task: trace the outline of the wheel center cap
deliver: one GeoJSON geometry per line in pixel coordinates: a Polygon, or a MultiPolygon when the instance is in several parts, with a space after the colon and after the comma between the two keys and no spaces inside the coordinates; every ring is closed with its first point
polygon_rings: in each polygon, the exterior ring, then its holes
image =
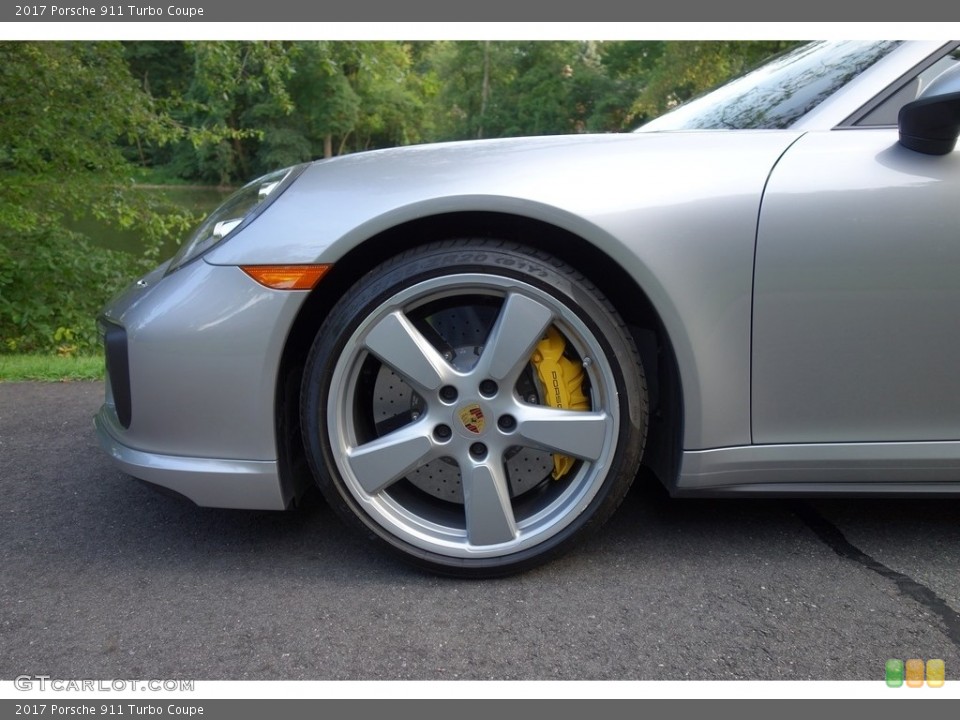
{"type": "Polygon", "coordinates": [[[457,410],[457,416],[460,422],[461,426],[466,432],[468,436],[479,436],[483,434],[488,419],[479,403],[474,403],[465,404],[457,410]]]}

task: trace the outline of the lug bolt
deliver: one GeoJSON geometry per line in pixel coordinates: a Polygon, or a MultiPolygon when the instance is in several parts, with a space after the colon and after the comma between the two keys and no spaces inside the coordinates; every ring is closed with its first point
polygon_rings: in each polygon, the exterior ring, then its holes
{"type": "Polygon", "coordinates": [[[498,386],[496,382],[489,379],[485,379],[480,383],[479,388],[481,394],[486,397],[492,397],[498,392],[498,386]]]}
{"type": "Polygon", "coordinates": [[[444,424],[440,424],[435,427],[434,432],[434,437],[439,441],[444,441],[449,440],[452,434],[451,428],[444,424]]]}
{"type": "Polygon", "coordinates": [[[458,393],[455,387],[448,385],[442,387],[439,392],[440,397],[443,401],[451,403],[457,400],[458,393]]]}
{"type": "Polygon", "coordinates": [[[498,420],[498,426],[501,431],[510,432],[516,428],[516,421],[514,417],[510,415],[503,415],[498,420]]]}
{"type": "Polygon", "coordinates": [[[473,443],[470,447],[470,453],[473,458],[477,460],[481,460],[486,456],[487,452],[487,447],[482,443],[476,442],[478,443],[473,443]]]}

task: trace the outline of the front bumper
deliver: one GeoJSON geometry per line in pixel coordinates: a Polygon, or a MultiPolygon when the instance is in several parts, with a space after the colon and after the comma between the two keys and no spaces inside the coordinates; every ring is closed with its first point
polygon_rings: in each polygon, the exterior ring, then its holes
{"type": "Polygon", "coordinates": [[[123,445],[117,437],[121,432],[114,413],[105,403],[94,419],[100,445],[123,471],[130,475],[181,494],[200,506],[243,509],[282,510],[288,508],[291,497],[285,496],[276,461],[252,461],[172,456],[140,451],[123,445]]]}
{"type": "Polygon", "coordinates": [[[101,320],[105,335],[113,331],[105,402],[94,420],[101,445],[124,472],[175,491],[204,506],[273,510],[286,508],[295,494],[292,480],[280,472],[276,426],[277,377],[288,332],[307,293],[273,290],[262,287],[236,267],[211,265],[200,259],[165,277],[161,268],[138,281],[105,308],[101,320]],[[118,366],[124,369],[126,378],[112,377],[118,366]],[[116,387],[125,388],[125,398],[117,397],[116,387]]]}

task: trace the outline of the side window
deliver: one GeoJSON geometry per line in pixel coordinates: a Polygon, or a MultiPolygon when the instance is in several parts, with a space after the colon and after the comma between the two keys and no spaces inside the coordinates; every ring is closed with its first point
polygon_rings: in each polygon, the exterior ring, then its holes
{"type": "Polygon", "coordinates": [[[955,49],[926,68],[903,84],[885,100],[875,107],[854,123],[854,127],[877,127],[896,126],[900,108],[918,97],[931,81],[945,71],[960,63],[960,47],[955,49]]]}

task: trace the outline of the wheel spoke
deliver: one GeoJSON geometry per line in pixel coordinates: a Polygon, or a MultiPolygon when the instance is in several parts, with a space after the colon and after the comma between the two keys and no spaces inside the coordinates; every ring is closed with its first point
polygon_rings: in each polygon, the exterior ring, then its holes
{"type": "Polygon", "coordinates": [[[512,379],[518,374],[529,360],[532,351],[553,319],[553,312],[544,305],[528,297],[512,292],[507,297],[487,341],[482,361],[487,374],[494,379],[500,381],[512,379]]]}
{"type": "Polygon", "coordinates": [[[461,463],[461,475],[464,495],[467,535],[470,545],[477,546],[491,545],[513,541],[518,534],[508,489],[506,476],[501,465],[497,464],[469,465],[465,468],[466,463],[461,463]]]}
{"type": "Polygon", "coordinates": [[[366,348],[386,364],[421,390],[434,390],[442,386],[446,363],[442,356],[423,336],[401,312],[395,311],[380,320],[367,334],[365,341],[366,348]]]}
{"type": "Polygon", "coordinates": [[[434,459],[434,445],[429,436],[425,433],[424,426],[416,424],[403,428],[347,451],[346,459],[364,491],[372,495],[382,491],[391,484],[412,470],[434,459]]]}
{"type": "Polygon", "coordinates": [[[594,461],[600,458],[611,421],[610,416],[604,412],[587,412],[563,410],[539,406],[529,406],[517,413],[517,434],[536,447],[569,455],[585,460],[594,461]]]}

